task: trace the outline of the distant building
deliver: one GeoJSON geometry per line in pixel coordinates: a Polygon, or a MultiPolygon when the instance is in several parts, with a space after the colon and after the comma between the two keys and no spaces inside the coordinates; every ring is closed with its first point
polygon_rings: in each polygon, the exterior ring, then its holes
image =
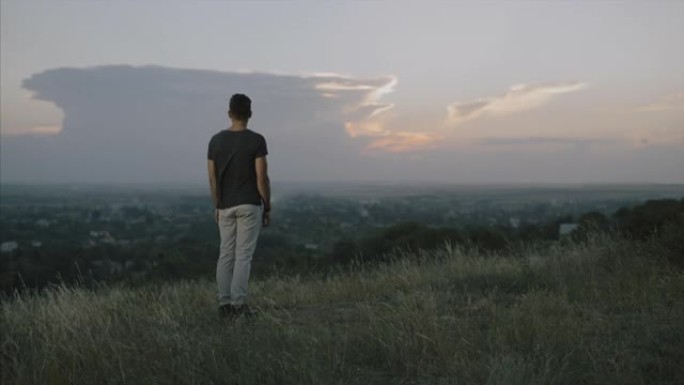
{"type": "Polygon", "coordinates": [[[32,247],[37,248],[41,247],[42,246],[42,242],[38,240],[32,240],[31,243],[32,247]]]}
{"type": "Polygon", "coordinates": [[[106,235],[106,236],[101,237],[100,242],[106,244],[116,244],[116,239],[112,237],[108,232],[106,235]]]}
{"type": "Polygon", "coordinates": [[[83,249],[87,249],[95,247],[97,245],[96,242],[90,239],[87,240],[82,242],[81,246],[83,249]]]}
{"type": "Polygon", "coordinates": [[[565,237],[569,236],[572,232],[578,228],[578,224],[576,223],[561,223],[559,227],[559,237],[565,237]]]}
{"type": "Polygon", "coordinates": [[[3,242],[0,246],[0,252],[5,253],[9,253],[14,251],[18,249],[18,243],[14,241],[10,241],[6,242],[3,242]]]}
{"type": "Polygon", "coordinates": [[[44,219],[40,219],[36,221],[36,225],[39,227],[46,228],[50,226],[50,222],[48,220],[44,219]]]}
{"type": "Polygon", "coordinates": [[[102,243],[109,244],[114,244],[117,242],[116,241],[111,235],[108,231],[95,231],[91,230],[90,232],[90,236],[97,239],[98,240],[102,243]]]}
{"type": "Polygon", "coordinates": [[[120,246],[126,247],[130,246],[131,243],[130,240],[126,239],[122,239],[115,242],[120,246]]]}
{"type": "Polygon", "coordinates": [[[319,249],[319,245],[318,244],[308,243],[304,245],[305,249],[310,250],[317,250],[319,249]]]}
{"type": "Polygon", "coordinates": [[[516,229],[519,227],[520,223],[520,219],[515,217],[511,217],[510,219],[509,217],[509,222],[512,228],[516,229]]]}

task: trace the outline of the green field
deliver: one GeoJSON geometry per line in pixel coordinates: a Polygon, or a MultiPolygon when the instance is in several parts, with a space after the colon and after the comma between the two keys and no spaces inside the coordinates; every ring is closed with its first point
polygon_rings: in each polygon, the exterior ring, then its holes
{"type": "Polygon", "coordinates": [[[218,319],[212,279],[139,288],[105,287],[95,290],[54,286],[38,294],[23,294],[2,300],[0,363],[2,384],[469,384],[675,384],[684,382],[684,272],[670,264],[658,244],[629,242],[601,238],[585,243],[526,248],[503,256],[486,256],[476,251],[447,245],[435,252],[416,255],[398,252],[393,263],[371,267],[365,266],[324,277],[301,278],[287,277],[253,278],[251,286],[252,305],[261,309],[256,319],[240,319],[233,324],[218,319]]]}

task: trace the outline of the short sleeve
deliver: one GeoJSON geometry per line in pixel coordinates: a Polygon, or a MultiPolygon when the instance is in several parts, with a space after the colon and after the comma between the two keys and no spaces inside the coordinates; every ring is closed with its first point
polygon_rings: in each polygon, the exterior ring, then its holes
{"type": "Polygon", "coordinates": [[[257,158],[266,156],[268,154],[266,142],[264,137],[260,135],[258,138],[258,142],[255,157],[257,158]]]}
{"type": "Polygon", "coordinates": [[[213,137],[212,138],[209,142],[208,147],[207,159],[210,160],[214,160],[213,143],[214,142],[213,137]]]}

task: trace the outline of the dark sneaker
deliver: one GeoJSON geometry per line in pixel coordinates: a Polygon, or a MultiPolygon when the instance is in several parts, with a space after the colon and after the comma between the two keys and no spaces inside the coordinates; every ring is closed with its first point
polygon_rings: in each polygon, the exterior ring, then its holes
{"type": "Polygon", "coordinates": [[[244,304],[240,305],[234,305],[233,307],[237,317],[242,316],[246,318],[251,318],[257,315],[257,310],[250,308],[247,304],[244,304]]]}
{"type": "Polygon", "coordinates": [[[235,319],[238,315],[237,310],[236,312],[236,307],[231,304],[227,304],[225,305],[221,305],[218,310],[219,312],[219,316],[224,319],[235,319]]]}

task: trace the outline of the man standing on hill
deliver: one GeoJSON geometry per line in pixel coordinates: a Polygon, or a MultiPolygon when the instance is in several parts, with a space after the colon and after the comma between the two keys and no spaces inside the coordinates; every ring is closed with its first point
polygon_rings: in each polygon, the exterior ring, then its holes
{"type": "Polygon", "coordinates": [[[208,170],[211,193],[215,209],[215,217],[220,233],[220,250],[216,272],[218,290],[219,314],[225,317],[253,314],[246,303],[251,262],[261,226],[268,226],[270,222],[270,184],[268,175],[266,158],[267,152],[266,142],[263,136],[246,128],[247,124],[252,115],[250,98],[243,94],[234,94],[230,100],[228,115],[232,123],[230,127],[219,132],[211,138],[208,148],[208,170]]]}

